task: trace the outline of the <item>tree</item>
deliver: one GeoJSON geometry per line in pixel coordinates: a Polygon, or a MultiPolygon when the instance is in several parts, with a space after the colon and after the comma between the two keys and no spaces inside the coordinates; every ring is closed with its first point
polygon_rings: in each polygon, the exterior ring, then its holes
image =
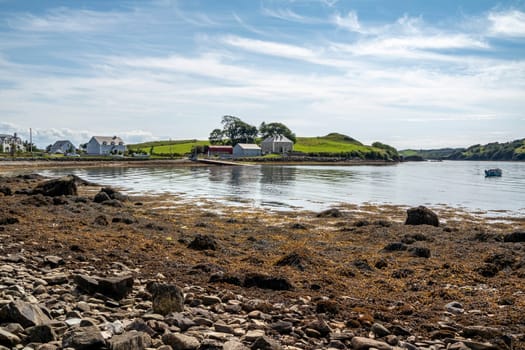
{"type": "Polygon", "coordinates": [[[268,123],[262,122],[259,128],[259,131],[263,139],[270,137],[274,137],[279,135],[283,135],[295,143],[296,141],[296,135],[285,125],[281,123],[277,122],[268,123]]]}
{"type": "Polygon", "coordinates": [[[224,134],[222,130],[220,129],[215,129],[210,133],[209,138],[210,144],[215,145],[219,145],[224,143],[224,134]]]}
{"type": "Polygon", "coordinates": [[[253,143],[257,137],[258,131],[256,127],[248,124],[244,122],[239,118],[234,116],[227,115],[223,117],[221,122],[223,125],[222,135],[229,139],[229,143],[233,146],[239,143],[253,143]]]}

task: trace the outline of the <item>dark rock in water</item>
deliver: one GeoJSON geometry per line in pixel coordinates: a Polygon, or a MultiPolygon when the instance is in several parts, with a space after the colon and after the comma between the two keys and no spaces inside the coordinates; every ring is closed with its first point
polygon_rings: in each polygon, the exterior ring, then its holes
{"type": "Polygon", "coordinates": [[[19,223],[19,222],[18,218],[9,216],[1,216],[1,213],[0,215],[0,225],[10,225],[14,224],[19,223]]]}
{"type": "Polygon", "coordinates": [[[413,256],[425,258],[430,258],[431,256],[431,252],[429,248],[423,247],[412,247],[408,250],[413,256]]]}
{"type": "Polygon", "coordinates": [[[182,312],[184,309],[184,297],[181,288],[173,284],[166,284],[154,282],[150,282],[146,287],[148,292],[152,294],[153,310],[154,312],[162,315],[166,315],[172,312],[182,312]]]}
{"type": "Polygon", "coordinates": [[[89,327],[70,328],[64,335],[62,341],[62,348],[73,348],[76,350],[96,350],[101,349],[105,347],[106,343],[100,331],[94,326],[89,327]]]}
{"type": "Polygon", "coordinates": [[[73,278],[79,289],[91,294],[100,293],[111,298],[118,300],[122,299],[131,292],[133,285],[133,276],[106,277],[108,278],[93,277],[82,275],[77,275],[73,278]]]}
{"type": "Polygon", "coordinates": [[[430,225],[438,227],[439,225],[439,221],[438,216],[434,212],[427,208],[423,206],[418,206],[420,207],[411,208],[407,210],[407,217],[405,225],[424,225],[422,224],[430,225]]]}
{"type": "Polygon", "coordinates": [[[317,214],[317,217],[322,218],[339,218],[343,216],[341,211],[335,208],[331,208],[331,209],[326,210],[317,214]]]}
{"type": "Polygon", "coordinates": [[[51,342],[57,340],[57,336],[53,328],[49,325],[39,325],[32,327],[28,328],[24,331],[29,335],[27,339],[31,342],[40,343],[46,343],[51,342]]]}
{"type": "Polygon", "coordinates": [[[247,288],[253,287],[257,287],[262,289],[279,290],[289,290],[294,289],[292,285],[286,278],[282,277],[275,277],[262,274],[258,273],[250,273],[245,275],[243,286],[247,288]]]}
{"type": "Polygon", "coordinates": [[[109,225],[109,221],[107,217],[104,215],[100,215],[96,217],[94,221],[94,224],[101,226],[107,226],[109,225]]]}
{"type": "Polygon", "coordinates": [[[2,186],[1,188],[0,186],[0,193],[2,193],[6,196],[11,196],[13,193],[11,189],[12,188],[10,188],[6,186],[2,186]]]}
{"type": "Polygon", "coordinates": [[[383,251],[391,252],[392,251],[406,251],[408,247],[403,243],[399,242],[388,243],[383,249],[383,251]]]}
{"type": "Polygon", "coordinates": [[[93,200],[96,203],[102,203],[111,199],[107,193],[101,191],[96,194],[93,200]]]}
{"type": "Polygon", "coordinates": [[[112,350],[143,350],[152,346],[152,339],[148,334],[141,332],[127,332],[120,335],[113,336],[109,342],[109,348],[112,350]]]}
{"type": "Polygon", "coordinates": [[[513,232],[515,233],[508,234],[504,236],[504,242],[525,242],[525,232],[513,232]]]}
{"type": "Polygon", "coordinates": [[[0,323],[11,322],[18,323],[24,327],[29,327],[46,324],[51,321],[37,305],[25,302],[18,300],[19,301],[14,301],[6,305],[0,309],[0,323]]]}
{"type": "Polygon", "coordinates": [[[76,196],[78,194],[77,187],[74,176],[69,175],[58,179],[53,179],[40,184],[33,190],[33,194],[41,194],[45,196],[56,197],[54,196],[72,195],[76,196]]]}
{"type": "Polygon", "coordinates": [[[285,256],[278,260],[275,264],[275,266],[290,266],[295,268],[303,272],[310,263],[310,259],[305,254],[296,252],[294,252],[285,256]]]}
{"type": "Polygon", "coordinates": [[[194,239],[188,246],[188,248],[196,250],[215,250],[219,247],[218,246],[217,242],[213,236],[208,235],[204,235],[198,234],[194,239]]]}

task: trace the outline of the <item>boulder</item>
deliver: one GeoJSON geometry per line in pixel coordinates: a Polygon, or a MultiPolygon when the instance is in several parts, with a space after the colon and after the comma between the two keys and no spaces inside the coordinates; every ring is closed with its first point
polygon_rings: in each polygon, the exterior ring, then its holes
{"type": "Polygon", "coordinates": [[[518,231],[513,233],[505,235],[504,238],[504,242],[525,242],[525,231],[523,232],[518,232],[518,231]]]}
{"type": "Polygon", "coordinates": [[[143,350],[152,346],[152,341],[151,337],[146,333],[133,331],[131,332],[127,332],[123,334],[112,337],[109,343],[109,348],[112,350],[143,350]]]}
{"type": "Polygon", "coordinates": [[[276,277],[258,273],[249,273],[245,275],[243,286],[247,288],[253,287],[257,287],[262,289],[279,290],[289,290],[293,289],[293,287],[289,280],[283,277],[276,277]]]}
{"type": "Polygon", "coordinates": [[[97,350],[105,347],[106,343],[101,333],[97,327],[91,326],[89,327],[75,327],[68,330],[64,335],[62,341],[62,348],[73,348],[76,350],[97,350]]]}
{"type": "Polygon", "coordinates": [[[77,187],[75,179],[72,175],[69,175],[64,177],[47,181],[40,184],[33,190],[33,194],[40,194],[52,197],[66,195],[77,195],[78,193],[77,187]]]}
{"type": "Polygon", "coordinates": [[[25,328],[40,325],[46,324],[50,322],[50,320],[38,305],[32,304],[19,300],[8,303],[0,311],[0,323],[9,322],[18,323],[25,328]]]}
{"type": "Polygon", "coordinates": [[[200,342],[194,337],[185,335],[183,334],[167,333],[162,336],[162,340],[164,344],[171,346],[173,350],[194,350],[200,347],[200,342]]]}
{"type": "Polygon", "coordinates": [[[110,198],[111,199],[121,201],[127,201],[128,199],[129,198],[118,191],[110,187],[105,187],[101,189],[100,192],[106,193],[110,198]]]}
{"type": "Polygon", "coordinates": [[[95,196],[93,200],[96,203],[102,203],[111,199],[107,193],[100,191],[95,196]]]}
{"type": "Polygon", "coordinates": [[[380,350],[391,350],[394,348],[388,344],[387,343],[372,339],[361,337],[357,337],[357,336],[351,339],[352,347],[354,350],[367,350],[371,348],[374,348],[380,350]]]}
{"type": "Polygon", "coordinates": [[[75,275],[74,280],[80,290],[90,294],[96,293],[100,293],[108,297],[119,300],[126,296],[131,292],[133,285],[133,276],[127,275],[128,276],[106,277],[94,277],[83,275],[75,275]]]}
{"type": "Polygon", "coordinates": [[[426,258],[430,258],[431,256],[431,252],[429,248],[423,247],[412,247],[408,250],[411,254],[412,255],[418,257],[426,258]]]}
{"type": "Polygon", "coordinates": [[[182,312],[184,309],[184,298],[183,293],[181,288],[176,285],[172,284],[166,284],[154,282],[150,282],[146,287],[148,292],[152,294],[153,310],[154,312],[162,315],[166,315],[172,312],[182,312]]]}
{"type": "Polygon", "coordinates": [[[2,345],[11,348],[21,343],[21,339],[16,335],[8,331],[1,328],[0,329],[0,345],[2,345]]]}
{"type": "Polygon", "coordinates": [[[218,246],[217,242],[213,236],[208,235],[204,235],[198,234],[188,246],[188,248],[196,250],[215,250],[219,247],[218,246]]]}
{"type": "Polygon", "coordinates": [[[322,218],[339,218],[343,216],[341,211],[335,208],[332,208],[321,212],[317,214],[317,217],[322,218]]]}
{"type": "Polygon", "coordinates": [[[27,340],[31,342],[40,343],[46,343],[51,342],[57,340],[57,336],[53,328],[49,325],[38,325],[33,327],[27,328],[24,332],[28,334],[27,340]]]}
{"type": "Polygon", "coordinates": [[[423,206],[415,207],[407,210],[407,218],[404,225],[424,225],[422,224],[430,225],[438,227],[439,225],[439,221],[438,216],[434,212],[427,208],[423,206]]]}

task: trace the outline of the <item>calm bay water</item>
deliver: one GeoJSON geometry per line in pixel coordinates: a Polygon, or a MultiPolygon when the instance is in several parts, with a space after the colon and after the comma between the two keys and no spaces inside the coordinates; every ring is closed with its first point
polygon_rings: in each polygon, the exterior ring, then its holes
{"type": "Polygon", "coordinates": [[[130,193],[173,193],[189,199],[209,199],[233,204],[284,209],[298,208],[312,210],[318,210],[342,203],[360,204],[365,203],[405,205],[444,205],[466,209],[470,211],[481,210],[498,212],[504,210],[520,216],[525,216],[525,163],[509,162],[455,162],[423,162],[405,163],[389,166],[287,166],[191,167],[162,167],[59,169],[40,171],[45,176],[56,176],[73,173],[85,179],[106,185],[118,186],[130,193]],[[484,178],[484,169],[494,167],[503,168],[503,178],[484,178]]]}

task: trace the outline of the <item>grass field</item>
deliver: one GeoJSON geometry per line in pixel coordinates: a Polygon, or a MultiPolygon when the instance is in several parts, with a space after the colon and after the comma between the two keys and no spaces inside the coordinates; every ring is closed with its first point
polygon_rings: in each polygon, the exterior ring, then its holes
{"type": "MultiPolygon", "coordinates": [[[[334,133],[321,137],[298,137],[293,150],[307,154],[315,154],[329,156],[335,156],[338,154],[343,154],[347,155],[353,152],[354,154],[365,157],[373,153],[375,159],[378,155],[382,156],[387,154],[384,149],[364,145],[358,141],[348,136],[334,133]]],[[[209,141],[199,140],[180,140],[178,141],[159,141],[137,144],[128,146],[128,149],[134,151],[167,156],[171,154],[178,156],[182,156],[191,153],[192,148],[196,146],[204,146],[209,145],[209,141]]]]}

